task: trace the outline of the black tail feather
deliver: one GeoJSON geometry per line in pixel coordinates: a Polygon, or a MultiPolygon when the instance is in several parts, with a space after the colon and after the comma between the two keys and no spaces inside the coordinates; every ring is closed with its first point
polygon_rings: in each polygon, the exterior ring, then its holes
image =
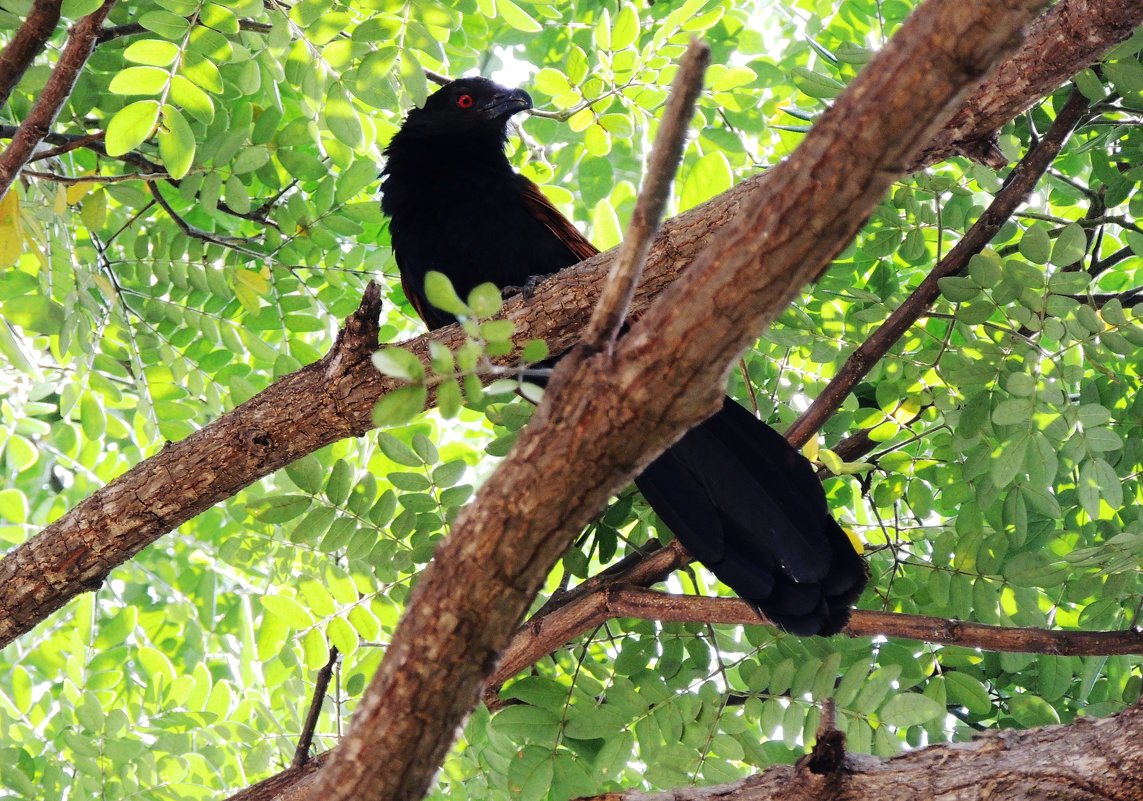
{"type": "Polygon", "coordinates": [[[758,607],[769,619],[790,632],[801,635],[837,633],[849,619],[849,606],[860,596],[868,577],[867,566],[829,512],[822,487],[808,461],[778,434],[728,397],[721,411],[693,429],[654,462],[635,481],[649,503],[689,552],[741,597],[758,607]]]}

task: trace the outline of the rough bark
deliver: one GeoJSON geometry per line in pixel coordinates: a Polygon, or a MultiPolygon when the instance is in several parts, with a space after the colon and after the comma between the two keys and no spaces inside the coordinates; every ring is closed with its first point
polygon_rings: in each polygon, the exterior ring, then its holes
{"type": "Polygon", "coordinates": [[[980,85],[971,98],[924,149],[917,161],[917,166],[926,166],[960,153],[993,166],[1003,166],[1006,162],[996,148],[996,134],[1005,123],[1032,106],[1035,98],[1045,96],[1094,61],[1093,53],[1101,54],[1128,37],[1143,21],[1143,4],[1136,0],[1064,0],[1036,20],[1027,31],[1025,43],[1018,55],[1001,65],[991,77],[980,85]]]}
{"type": "MultiPolygon", "coordinates": [[[[33,538],[0,559],[0,647],[29,630],[75,595],[97,588],[106,574],[155,540],[201,512],[289,462],[340,438],[359,435],[370,428],[369,412],[379,396],[396,385],[378,376],[371,364],[341,346],[336,384],[326,378],[329,359],[286,377],[255,398],[222,417],[184,441],[170,445],[92,495],[33,538]],[[254,430],[268,433],[260,442],[245,434],[254,430]]],[[[741,206],[757,204],[769,191],[770,172],[753,178],[665,224],[650,253],[631,311],[639,315],[677,277],[711,235],[733,218],[741,206]]],[[[531,337],[547,338],[554,353],[572,345],[586,321],[613,254],[609,251],[570,269],[539,286],[527,305],[516,299],[506,303],[506,314],[517,324],[519,342],[531,337]]],[[[1035,43],[1027,43],[1001,69],[1008,70],[1045,61],[1044,42],[1077,38],[1057,26],[1070,23],[1078,12],[1066,9],[1087,9],[1095,20],[1113,20],[1104,28],[1092,29],[1088,17],[1077,21],[1088,49],[1077,49],[1066,69],[1073,72],[1091,63],[1143,21],[1143,3],[1114,0],[1095,5],[1089,0],[1064,0],[1045,16],[1035,43]]],[[[972,119],[1003,122],[992,109],[1023,107],[1038,99],[997,83],[997,91],[977,90],[965,106],[975,108],[972,119]]],[[[930,142],[930,152],[948,152],[948,125],[930,142]]],[[[459,342],[456,332],[445,329],[430,336],[447,344],[459,342]]],[[[425,354],[429,336],[405,343],[414,353],[425,354]]],[[[913,169],[921,163],[915,158],[907,162],[913,169]]],[[[47,140],[63,139],[54,133],[47,140]]]]}
{"type": "Polygon", "coordinates": [[[60,18],[61,0],[35,0],[31,10],[16,34],[0,54],[0,108],[6,103],[12,90],[19,82],[25,72],[43,49],[55,30],[60,18]]]}
{"type": "Polygon", "coordinates": [[[55,68],[28,115],[18,129],[9,146],[0,157],[0,199],[5,196],[16,176],[32,156],[36,148],[49,133],[60,110],[71,94],[80,73],[94,49],[101,26],[115,4],[115,0],[106,0],[98,9],[80,20],[72,29],[55,68]]]}
{"type": "MultiPolygon", "coordinates": [[[[1099,720],[1080,718],[1070,725],[1018,731],[989,732],[966,743],[933,746],[886,759],[848,754],[840,754],[840,764],[829,764],[835,757],[814,761],[826,749],[815,747],[815,752],[794,766],[780,766],[733,784],[650,793],[629,792],[611,793],[579,801],[817,801],[916,801],[923,798],[938,801],[1045,801],[1136,801],[1143,797],[1143,750],[1138,745],[1143,732],[1143,707],[1137,705],[1117,715],[1099,720]]],[[[836,735],[830,745],[839,745],[836,735]]]]}
{"type": "Polygon", "coordinates": [[[739,353],[850,240],[889,187],[981,76],[1018,45],[1020,32],[1045,2],[930,0],[918,8],[893,39],[843,93],[787,161],[768,172],[770,192],[709,239],[687,270],[619,342],[613,356],[574,351],[557,366],[543,401],[512,452],[462,514],[417,583],[381,665],[355,713],[346,736],[305,797],[324,800],[421,799],[492,667],[553,563],[606,499],[689,427],[717,409],[726,372],[739,353]]]}

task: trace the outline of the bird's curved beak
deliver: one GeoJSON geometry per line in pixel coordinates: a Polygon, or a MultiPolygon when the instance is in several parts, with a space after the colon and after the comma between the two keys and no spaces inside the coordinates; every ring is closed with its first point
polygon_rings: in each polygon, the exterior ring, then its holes
{"type": "Polygon", "coordinates": [[[512,115],[521,111],[533,108],[533,103],[529,94],[521,89],[515,89],[510,91],[497,94],[483,107],[482,112],[489,118],[499,118],[512,115]]]}

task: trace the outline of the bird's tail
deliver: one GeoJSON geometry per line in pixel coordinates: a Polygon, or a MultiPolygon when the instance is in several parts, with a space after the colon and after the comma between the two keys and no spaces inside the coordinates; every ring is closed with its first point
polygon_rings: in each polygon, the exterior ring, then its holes
{"type": "Polygon", "coordinates": [[[755,605],[768,619],[795,635],[828,635],[840,631],[849,618],[849,606],[859,597],[868,580],[868,568],[836,521],[830,515],[822,487],[809,462],[783,438],[728,397],[719,412],[687,433],[648,467],[635,482],[654,510],[689,552],[742,598],[755,605]]]}

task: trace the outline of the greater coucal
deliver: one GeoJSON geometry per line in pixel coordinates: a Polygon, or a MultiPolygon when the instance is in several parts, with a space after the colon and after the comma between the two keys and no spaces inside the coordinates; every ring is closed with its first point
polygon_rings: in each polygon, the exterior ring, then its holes
{"type": "MultiPolygon", "coordinates": [[[[689,552],[739,595],[788,632],[804,635],[837,633],[848,620],[849,608],[867,583],[867,567],[829,512],[824,492],[809,462],[778,434],[728,397],[719,412],[687,433],[634,481],[649,503],[689,552]]],[[[390,219],[391,240],[406,296],[431,330],[454,322],[453,316],[430,305],[424,294],[424,278],[432,270],[447,274],[461,298],[483,281],[502,287],[527,285],[530,279],[556,272],[599,252],[548,200],[536,185],[514,170],[504,153],[509,117],[533,106],[529,95],[482,78],[463,78],[444,86],[428,98],[423,108],[413,108],[386,150],[382,207],[390,219]]]]}

